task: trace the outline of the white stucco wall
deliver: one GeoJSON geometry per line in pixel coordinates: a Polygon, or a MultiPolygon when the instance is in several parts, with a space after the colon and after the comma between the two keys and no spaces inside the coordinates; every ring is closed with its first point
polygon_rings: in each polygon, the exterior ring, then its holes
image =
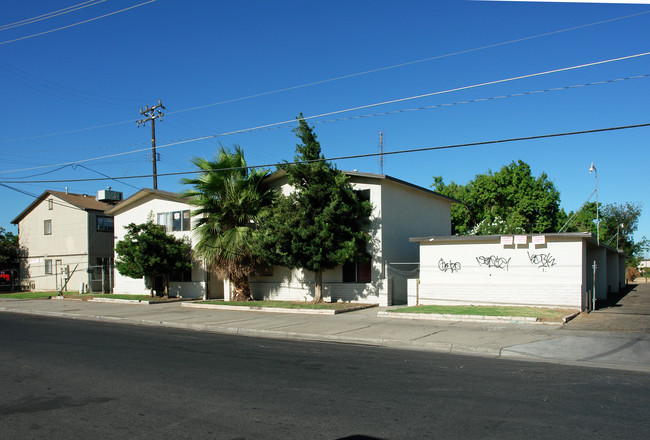
{"type": "MultiPolygon", "coordinates": [[[[409,237],[432,233],[449,234],[451,229],[450,212],[451,202],[428,191],[389,179],[382,176],[359,173],[350,173],[350,181],[354,189],[358,191],[369,190],[373,209],[369,231],[371,237],[367,249],[371,259],[371,283],[343,283],[342,267],[323,272],[323,295],[325,300],[375,303],[386,306],[396,303],[406,304],[407,299],[406,278],[398,272],[387,269],[387,262],[418,262],[418,244],[409,243],[409,237]]],[[[314,277],[312,273],[282,268],[275,266],[272,276],[250,278],[252,296],[257,299],[265,299],[307,301],[313,299],[314,277]]],[[[292,188],[283,180],[276,180],[273,185],[284,194],[289,194],[292,188]]]]}
{"type": "MultiPolygon", "coordinates": [[[[152,212],[155,224],[158,213],[192,210],[189,204],[181,202],[157,198],[153,195],[149,195],[121,212],[116,213],[114,217],[115,243],[123,239],[126,232],[125,227],[131,223],[141,224],[147,221],[152,212]]],[[[192,270],[192,282],[170,282],[170,296],[181,296],[187,298],[193,298],[204,297],[206,290],[206,275],[204,266],[202,261],[194,261],[194,266],[192,270]]],[[[123,294],[146,295],[151,292],[146,288],[144,279],[134,279],[121,275],[116,269],[115,278],[114,294],[123,294]]],[[[192,231],[174,231],[169,233],[179,238],[187,237],[192,241],[192,231]]]]}
{"type": "Polygon", "coordinates": [[[498,239],[478,241],[437,241],[420,243],[420,286],[411,281],[410,303],[429,304],[524,305],[562,307],[581,309],[584,302],[585,290],[583,283],[583,239],[552,241],[548,240],[542,245],[533,245],[529,236],[526,245],[502,245],[498,239]],[[417,293],[412,292],[417,286],[417,293]]]}
{"type": "Polygon", "coordinates": [[[426,191],[408,186],[389,180],[382,180],[381,192],[382,222],[380,243],[382,243],[382,258],[387,272],[386,276],[391,279],[393,299],[394,304],[407,304],[407,278],[412,277],[417,277],[417,266],[403,263],[417,263],[419,259],[419,246],[415,243],[409,243],[409,237],[432,235],[446,236],[451,234],[450,201],[426,191]]]}

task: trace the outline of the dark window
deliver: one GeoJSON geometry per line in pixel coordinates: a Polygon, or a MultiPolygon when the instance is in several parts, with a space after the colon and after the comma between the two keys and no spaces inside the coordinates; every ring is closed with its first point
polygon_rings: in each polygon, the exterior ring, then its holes
{"type": "Polygon", "coordinates": [[[358,283],[371,283],[371,259],[369,255],[363,258],[359,258],[356,262],[345,263],[342,268],[343,278],[343,282],[358,283]]]}
{"type": "Polygon", "coordinates": [[[172,217],[172,231],[182,231],[182,212],[179,211],[171,213],[172,217]]]}
{"type": "Polygon", "coordinates": [[[182,212],[183,219],[182,223],[182,227],[183,231],[187,231],[191,230],[190,214],[190,210],[186,210],[182,212]]]}
{"type": "Polygon", "coordinates": [[[44,220],[44,235],[51,235],[52,233],[52,220],[50,219],[46,220],[44,220]]]}
{"type": "Polygon", "coordinates": [[[174,272],[170,274],[170,279],[169,277],[170,282],[192,282],[191,269],[187,270],[178,272],[174,272]]]}
{"type": "Polygon", "coordinates": [[[114,220],[112,217],[98,216],[96,218],[97,227],[97,231],[106,232],[114,232],[114,220]]]}
{"type": "Polygon", "coordinates": [[[45,266],[45,274],[52,274],[52,260],[50,259],[46,259],[44,260],[45,266]]]}
{"type": "Polygon", "coordinates": [[[366,189],[364,190],[356,190],[355,192],[357,196],[360,201],[370,201],[370,189],[366,189]]]}

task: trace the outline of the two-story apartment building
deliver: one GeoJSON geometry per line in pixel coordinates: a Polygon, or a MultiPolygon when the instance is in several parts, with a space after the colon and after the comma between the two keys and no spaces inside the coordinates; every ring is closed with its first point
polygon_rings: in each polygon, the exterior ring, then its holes
{"type": "MultiPolygon", "coordinates": [[[[114,217],[115,235],[115,242],[122,240],[126,232],[125,227],[131,223],[141,224],[151,220],[165,229],[167,233],[179,238],[185,238],[192,243],[192,230],[191,207],[184,198],[175,193],[161,190],[144,188],[109,210],[106,213],[114,217]]],[[[171,296],[178,296],[186,298],[198,298],[202,297],[223,298],[223,282],[215,277],[211,279],[210,274],[206,272],[204,263],[201,259],[193,261],[193,268],[189,273],[173,275],[169,287],[171,296]]],[[[147,294],[151,291],[146,285],[144,278],[140,279],[135,279],[124,276],[115,271],[115,281],[114,292],[120,294],[135,294],[140,295],[147,294]]],[[[157,290],[162,289],[161,280],[153,280],[153,287],[157,290]]]]}
{"type": "MultiPolygon", "coordinates": [[[[371,202],[373,209],[371,216],[370,237],[367,249],[368,259],[323,272],[323,296],[325,300],[378,303],[383,306],[395,304],[407,304],[407,278],[417,277],[419,254],[418,246],[408,242],[410,237],[433,231],[437,234],[449,235],[451,231],[451,205],[455,200],[430,190],[390,176],[352,171],[345,171],[354,189],[362,198],[371,202]]],[[[274,266],[266,275],[250,278],[251,293],[255,299],[310,301],[313,297],[314,273],[274,266]]],[[[285,195],[294,189],[288,184],[285,171],[278,171],[266,178],[265,182],[285,195]]]]}
{"type": "Polygon", "coordinates": [[[109,190],[98,191],[98,196],[48,190],[43,193],[14,219],[11,223],[18,225],[19,246],[21,250],[20,263],[20,280],[22,285],[33,290],[68,290],[77,291],[81,288],[97,292],[110,292],[112,283],[113,239],[113,218],[105,212],[117,201],[121,199],[121,193],[109,190]]]}

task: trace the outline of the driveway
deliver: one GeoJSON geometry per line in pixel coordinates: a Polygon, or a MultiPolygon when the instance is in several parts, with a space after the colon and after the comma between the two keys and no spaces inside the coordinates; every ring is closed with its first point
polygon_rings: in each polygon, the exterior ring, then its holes
{"type": "Polygon", "coordinates": [[[639,278],[637,283],[630,284],[618,295],[608,300],[598,302],[596,310],[590,313],[583,313],[563,326],[563,330],[576,331],[597,331],[650,333],[650,284],[639,278]]]}

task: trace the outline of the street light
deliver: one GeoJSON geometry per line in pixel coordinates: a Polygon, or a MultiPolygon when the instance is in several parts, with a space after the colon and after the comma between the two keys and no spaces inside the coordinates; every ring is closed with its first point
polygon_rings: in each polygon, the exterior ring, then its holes
{"type": "Polygon", "coordinates": [[[616,234],[617,240],[617,252],[619,249],[619,228],[624,228],[624,224],[623,223],[619,223],[621,224],[617,225],[617,236],[616,234]]]}
{"type": "Polygon", "coordinates": [[[597,221],[597,243],[599,246],[599,217],[598,188],[597,171],[595,167],[593,162],[592,161],[589,171],[590,175],[593,172],[595,176],[596,188],[596,195],[597,221]]]}

